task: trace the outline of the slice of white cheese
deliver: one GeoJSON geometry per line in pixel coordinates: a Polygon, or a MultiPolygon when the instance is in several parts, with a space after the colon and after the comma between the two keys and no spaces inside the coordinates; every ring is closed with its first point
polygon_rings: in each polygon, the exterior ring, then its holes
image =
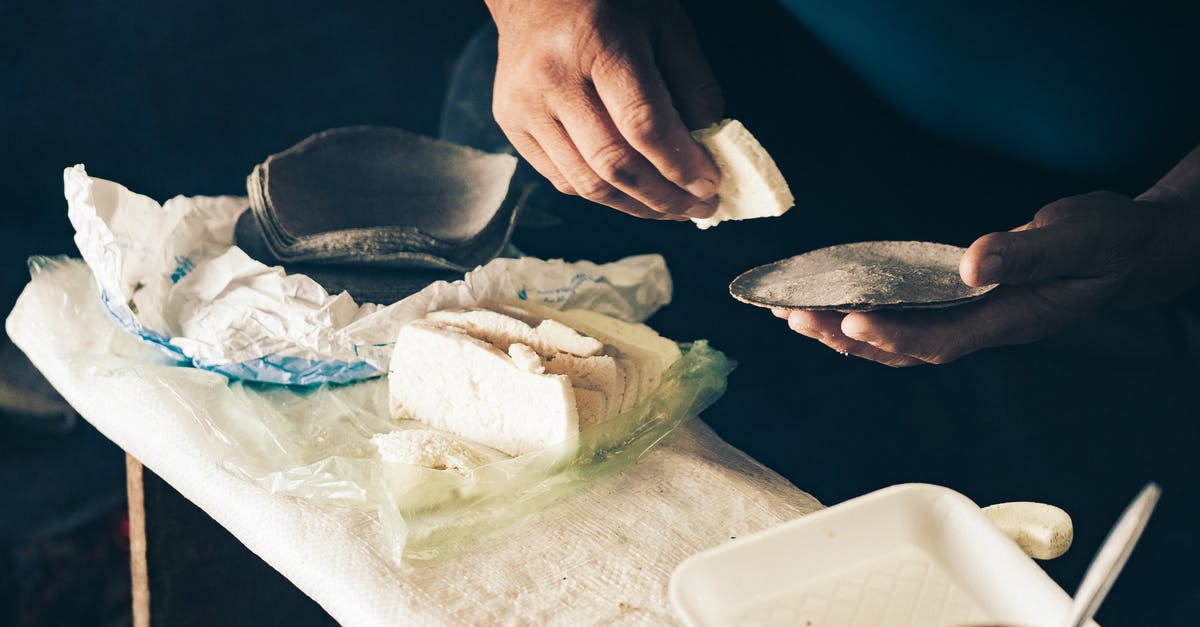
{"type": "Polygon", "coordinates": [[[545,361],[546,372],[568,376],[577,392],[577,405],[579,409],[581,426],[585,423],[583,408],[578,403],[580,389],[589,390],[600,394],[603,402],[603,409],[600,414],[600,421],[611,418],[621,411],[625,393],[625,383],[624,376],[614,357],[610,355],[599,355],[591,357],[580,357],[563,353],[548,357],[545,361]]]}
{"type": "Polygon", "coordinates": [[[664,370],[681,358],[681,351],[676,343],[661,336],[647,325],[628,322],[590,310],[580,309],[556,310],[531,303],[528,307],[531,315],[555,319],[583,334],[594,338],[607,345],[605,353],[614,356],[625,373],[626,389],[622,410],[628,409],[645,398],[657,388],[664,370]]]}
{"type": "Polygon", "coordinates": [[[627,369],[627,374],[636,377],[636,383],[627,393],[633,397],[633,402],[626,404],[625,410],[642,401],[657,389],[664,371],[682,356],[676,343],[660,336],[654,330],[643,324],[627,322],[589,310],[573,309],[559,312],[560,321],[615,348],[618,359],[627,369]]]}
{"type": "Polygon", "coordinates": [[[625,382],[624,392],[619,412],[624,412],[635,406],[641,399],[643,394],[648,394],[650,390],[643,390],[642,385],[641,369],[635,359],[628,357],[615,347],[609,347],[608,352],[613,356],[625,382]]]}
{"type": "Polygon", "coordinates": [[[417,420],[516,456],[556,445],[578,434],[579,424],[574,391],[567,376],[530,372],[528,363],[518,365],[511,357],[487,341],[473,337],[463,330],[431,320],[417,320],[404,326],[398,335],[389,371],[389,393],[392,416],[417,420]]]}
{"type": "Polygon", "coordinates": [[[711,127],[695,131],[691,134],[712,156],[723,177],[718,192],[719,199],[716,211],[710,218],[692,218],[699,228],[707,229],[723,221],[780,216],[794,204],[794,197],[775,162],[749,131],[737,120],[727,119],[711,127]]]}
{"type": "Polygon", "coordinates": [[[568,376],[574,386],[603,392],[611,396],[619,396],[624,387],[623,376],[617,367],[614,357],[607,355],[599,355],[591,357],[581,357],[564,353],[560,353],[546,358],[545,363],[546,372],[553,374],[563,374],[568,376]]]}
{"type": "Polygon", "coordinates": [[[475,468],[508,458],[508,456],[496,450],[463,439],[449,432],[434,429],[412,428],[378,434],[370,438],[383,462],[408,464],[439,470],[449,470],[464,474],[475,468]]]}
{"type": "Polygon", "coordinates": [[[500,312],[483,309],[467,310],[446,310],[429,313],[425,319],[462,328],[475,337],[490,342],[506,352],[511,343],[520,343],[531,347],[539,354],[545,356],[561,352],[582,356],[599,355],[603,349],[603,345],[595,339],[581,335],[574,329],[552,320],[544,320],[535,327],[522,320],[500,312]]]}
{"type": "Polygon", "coordinates": [[[579,423],[579,429],[584,429],[592,425],[603,422],[608,419],[607,399],[602,392],[575,386],[574,391],[579,423]]]}
{"type": "Polygon", "coordinates": [[[657,365],[658,374],[683,356],[676,342],[663,337],[645,324],[628,322],[590,310],[580,309],[569,309],[561,311],[560,321],[607,344],[612,344],[625,353],[643,360],[650,365],[657,365]]]}

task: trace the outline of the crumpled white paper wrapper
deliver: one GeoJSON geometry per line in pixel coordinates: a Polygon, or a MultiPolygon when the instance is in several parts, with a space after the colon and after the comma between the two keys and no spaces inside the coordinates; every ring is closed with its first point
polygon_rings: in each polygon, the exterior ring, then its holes
{"type": "Polygon", "coordinates": [[[349,293],[330,295],[311,278],[257,262],[233,244],[234,225],[248,203],[242,197],[174,197],[162,205],[113,182],[89,177],[81,164],[64,171],[64,190],[78,248],[95,275],[106,308],[127,330],[164,348],[175,359],[242,380],[301,385],[352,382],[386,373],[392,345],[400,326],[435,309],[460,306],[479,300],[518,304],[526,299],[554,307],[587,308],[630,321],[642,321],[670,300],[672,285],[663,259],[656,255],[639,256],[604,265],[532,259],[497,259],[466,275],[464,284],[440,282],[389,307],[356,303],[349,293]]]}

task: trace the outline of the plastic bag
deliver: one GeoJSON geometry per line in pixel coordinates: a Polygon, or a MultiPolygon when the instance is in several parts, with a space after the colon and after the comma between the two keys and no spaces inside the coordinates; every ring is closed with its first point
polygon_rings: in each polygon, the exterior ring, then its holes
{"type": "MultiPolygon", "coordinates": [[[[575,443],[483,466],[465,474],[380,461],[369,438],[399,428],[387,410],[387,381],[379,378],[352,384],[302,388],[232,381],[214,372],[175,366],[171,357],[132,341],[104,314],[91,273],[80,261],[39,259],[33,261],[34,272],[59,271],[70,273],[70,289],[88,291],[91,310],[54,312],[80,329],[79,342],[99,343],[99,347],[80,345],[75,363],[100,376],[124,376],[133,373],[170,391],[192,414],[213,458],[220,459],[226,469],[274,493],[294,496],[327,506],[353,508],[380,520],[386,533],[377,550],[398,562],[432,559],[468,546],[494,529],[541,508],[595,478],[631,464],[674,429],[704,409],[722,394],[732,362],[702,341],[683,346],[683,357],[666,372],[660,385],[644,402],[610,421],[588,429],[580,435],[577,454],[563,458],[562,451],[575,443]]],[[[530,290],[519,280],[521,272],[499,272],[494,280],[483,280],[490,274],[472,274],[462,283],[436,285],[398,304],[389,314],[398,318],[446,306],[468,306],[472,298],[496,299],[505,294],[549,304],[608,303],[608,313],[644,313],[645,286],[612,284],[601,274],[582,273],[571,263],[505,259],[498,267],[548,270],[544,277],[558,279],[584,274],[591,279],[567,282],[569,289],[530,290]]],[[[635,261],[656,272],[661,260],[646,256],[635,261]]]]}

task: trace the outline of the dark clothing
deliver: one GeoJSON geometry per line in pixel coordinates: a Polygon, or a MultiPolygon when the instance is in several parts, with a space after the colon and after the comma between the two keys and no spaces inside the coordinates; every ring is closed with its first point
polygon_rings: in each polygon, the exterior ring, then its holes
{"type": "Polygon", "coordinates": [[[867,2],[831,2],[811,0],[781,0],[814,35],[893,106],[921,124],[948,137],[997,150],[1039,164],[1078,172],[1107,173],[1152,158],[1165,151],[1178,158],[1200,140],[1200,12],[1193,2],[1133,2],[1109,0],[1090,2],[1035,2],[1028,0],[982,0],[970,2],[912,2],[901,0],[875,0],[867,2]]]}

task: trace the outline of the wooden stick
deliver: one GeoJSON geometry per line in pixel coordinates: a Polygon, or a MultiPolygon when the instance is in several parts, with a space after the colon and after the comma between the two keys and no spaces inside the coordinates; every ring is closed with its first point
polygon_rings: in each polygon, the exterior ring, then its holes
{"type": "Polygon", "coordinates": [[[132,585],[133,627],[150,627],[149,587],[146,550],[147,552],[143,479],[143,465],[131,455],[126,454],[127,493],[130,543],[130,561],[132,585]]]}

